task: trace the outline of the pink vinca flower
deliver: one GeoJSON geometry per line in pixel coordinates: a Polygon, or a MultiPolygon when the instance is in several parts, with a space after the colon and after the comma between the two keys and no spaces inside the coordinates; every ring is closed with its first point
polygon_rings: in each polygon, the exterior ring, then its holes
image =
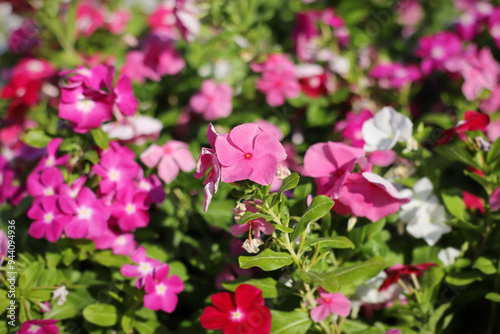
{"type": "MultiPolygon", "coordinates": [[[[143,191],[147,193],[148,197],[147,198],[146,205],[150,205],[151,203],[155,203],[160,204],[165,200],[166,196],[165,190],[163,184],[160,180],[156,175],[152,174],[147,178],[139,177],[138,184],[139,191],[143,191]]],[[[142,169],[139,173],[142,174],[142,169]]]]}
{"type": "Polygon", "coordinates": [[[221,181],[229,183],[248,179],[262,185],[267,185],[271,184],[278,169],[278,165],[286,159],[286,153],[284,147],[275,137],[264,132],[255,124],[242,124],[232,129],[229,134],[218,136],[215,141],[215,147],[218,159],[221,164],[221,181]]]}
{"type": "Polygon", "coordinates": [[[336,314],[346,318],[349,315],[351,307],[351,302],[341,293],[329,293],[321,287],[318,289],[321,298],[316,300],[319,305],[311,310],[311,319],[316,322],[321,322],[331,314],[336,314]]]}
{"type": "Polygon", "coordinates": [[[64,178],[62,172],[56,167],[51,167],[41,171],[37,173],[33,172],[28,176],[27,185],[28,193],[34,197],[55,195],[57,193],[57,189],[64,183],[64,178]]]}
{"type": "Polygon", "coordinates": [[[75,199],[80,191],[83,187],[87,179],[86,175],[81,175],[78,179],[74,180],[70,187],[65,183],[61,184],[58,188],[56,192],[57,194],[62,195],[68,196],[74,199],[75,199]]]}
{"type": "Polygon", "coordinates": [[[132,83],[130,77],[123,74],[119,76],[114,89],[114,96],[115,98],[114,102],[117,106],[121,113],[126,116],[133,116],[136,111],[138,106],[138,102],[134,95],[132,87],[132,83]]]}
{"type": "Polygon", "coordinates": [[[88,188],[84,187],[79,192],[76,199],[74,199],[68,196],[59,196],[59,205],[62,211],[72,217],[66,225],[65,228],[65,232],[68,237],[73,239],[96,237],[101,236],[107,226],[107,221],[110,215],[110,209],[88,188]]]}
{"type": "Polygon", "coordinates": [[[170,140],[162,146],[154,144],[141,154],[140,159],[145,165],[151,168],[158,166],[158,174],[165,183],[171,183],[176,178],[180,171],[189,172],[195,168],[196,162],[188,149],[189,145],[186,143],[174,140],[170,140]]]}
{"type": "Polygon", "coordinates": [[[349,175],[345,181],[339,197],[332,209],[339,214],[344,215],[349,214],[360,217],[365,217],[374,222],[397,212],[402,205],[409,202],[410,198],[403,198],[392,184],[378,175],[369,172],[365,172],[361,174],[355,173],[349,175]]]}
{"type": "Polygon", "coordinates": [[[373,68],[370,72],[371,77],[378,80],[380,87],[385,89],[392,88],[402,88],[405,84],[413,82],[420,80],[422,76],[418,67],[414,65],[405,65],[398,63],[380,63],[373,68]]]}
{"type": "Polygon", "coordinates": [[[170,313],[174,311],[177,305],[178,299],[177,295],[184,290],[184,285],[181,279],[176,275],[172,275],[168,278],[169,271],[169,267],[167,263],[159,268],[155,269],[154,276],[147,276],[145,279],[145,290],[146,294],[144,298],[144,306],[149,309],[156,311],[160,309],[165,312],[170,313]]]}
{"type": "Polygon", "coordinates": [[[141,289],[144,285],[146,277],[153,275],[154,271],[157,267],[160,267],[162,263],[160,261],[146,257],[146,251],[143,246],[139,246],[135,252],[131,255],[130,259],[139,265],[136,266],[128,264],[124,264],[121,269],[122,274],[127,277],[134,277],[138,276],[136,283],[136,288],[141,289]]]}
{"type": "Polygon", "coordinates": [[[314,177],[318,188],[318,194],[323,194],[335,199],[339,198],[343,185],[346,179],[353,170],[359,158],[364,157],[365,153],[362,148],[354,148],[342,143],[330,142],[325,143],[317,143],[310,147],[306,152],[304,159],[304,173],[308,176],[314,177]]]}
{"type": "Polygon", "coordinates": [[[148,225],[149,221],[149,215],[148,210],[149,208],[146,204],[148,194],[143,192],[138,191],[131,187],[125,187],[117,192],[116,197],[116,201],[111,205],[112,214],[117,220],[119,227],[124,231],[131,231],[148,225]]]}
{"type": "Polygon", "coordinates": [[[136,242],[132,233],[117,233],[110,229],[106,228],[101,236],[93,238],[94,237],[90,237],[95,243],[96,249],[111,249],[114,255],[129,255],[133,253],[137,246],[137,242],[136,242]]]}
{"type": "Polygon", "coordinates": [[[473,101],[479,97],[483,89],[493,91],[498,84],[498,77],[500,73],[500,67],[492,55],[490,48],[485,47],[479,51],[476,55],[467,58],[462,69],[462,73],[465,80],[461,90],[469,101],[473,101]]]}
{"type": "Polygon", "coordinates": [[[87,37],[91,36],[98,28],[104,26],[105,22],[104,12],[104,8],[97,8],[93,6],[90,2],[83,2],[78,5],[76,16],[76,25],[78,32],[82,34],[87,37]]]}
{"type": "Polygon", "coordinates": [[[190,99],[190,106],[196,113],[202,113],[204,118],[209,121],[210,121],[229,116],[232,110],[232,102],[233,90],[231,86],[223,83],[218,84],[212,80],[205,80],[202,85],[201,90],[190,99]]]}
{"type": "Polygon", "coordinates": [[[416,54],[423,58],[421,65],[422,72],[427,75],[434,70],[441,70],[446,60],[460,53],[462,49],[462,45],[460,39],[452,33],[444,31],[446,32],[441,32],[434,35],[426,36],[422,37],[419,42],[419,48],[416,54]]]}
{"type": "Polygon", "coordinates": [[[500,7],[494,9],[489,18],[488,25],[488,29],[490,34],[494,40],[498,48],[500,48],[500,7]]]}
{"type": "Polygon", "coordinates": [[[15,186],[13,184],[15,174],[13,169],[3,155],[0,155],[0,204],[5,203],[19,188],[15,186]]]}
{"type": "Polygon", "coordinates": [[[7,237],[6,233],[2,230],[0,230],[0,266],[3,262],[3,261],[7,256],[8,250],[8,246],[9,240],[7,237]]]}
{"type": "Polygon", "coordinates": [[[36,198],[31,208],[29,209],[27,214],[29,218],[35,220],[30,226],[29,233],[34,238],[39,239],[45,236],[48,241],[55,242],[57,241],[63,232],[64,226],[70,217],[62,212],[57,205],[57,196],[45,196],[40,198],[36,198]]]}
{"type": "Polygon", "coordinates": [[[132,14],[127,10],[120,9],[112,13],[110,13],[106,19],[107,27],[112,34],[121,34],[125,30],[127,25],[131,18],[132,14]]]}
{"type": "Polygon", "coordinates": [[[57,155],[57,151],[59,147],[63,140],[62,138],[54,138],[48,143],[47,148],[47,156],[43,157],[39,162],[35,170],[39,170],[56,166],[60,166],[65,165],[70,161],[71,155],[65,155],[58,158],[57,155]]]}
{"type": "Polygon", "coordinates": [[[358,113],[351,111],[346,114],[346,119],[338,122],[335,125],[334,131],[340,132],[346,143],[354,147],[362,148],[366,142],[363,140],[362,129],[363,123],[367,120],[373,118],[372,112],[366,109],[365,109],[358,113]]]}
{"type": "Polygon", "coordinates": [[[217,192],[220,180],[220,173],[221,167],[214,148],[216,139],[218,135],[213,125],[211,123],[207,130],[207,138],[212,148],[203,148],[196,164],[196,170],[193,177],[200,179],[208,172],[208,174],[204,182],[205,187],[203,207],[205,212],[207,210],[213,196],[213,194],[217,192]]]}
{"type": "Polygon", "coordinates": [[[102,125],[102,130],[108,134],[109,138],[118,140],[121,142],[132,143],[136,145],[141,145],[148,141],[156,141],[158,138],[163,126],[162,122],[153,117],[142,115],[136,115],[132,117],[125,117],[122,119],[115,122],[110,122],[102,125]]]}
{"type": "Polygon", "coordinates": [[[46,319],[42,320],[30,320],[22,323],[18,334],[59,334],[59,330],[56,324],[59,321],[55,319],[46,319]]]}

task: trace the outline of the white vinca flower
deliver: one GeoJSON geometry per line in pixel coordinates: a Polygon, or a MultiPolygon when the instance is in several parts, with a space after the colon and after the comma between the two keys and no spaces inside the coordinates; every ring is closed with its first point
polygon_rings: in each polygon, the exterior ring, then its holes
{"type": "Polygon", "coordinates": [[[364,122],[362,128],[362,135],[365,142],[364,149],[366,152],[381,151],[389,150],[395,146],[397,142],[403,141],[408,142],[412,136],[413,124],[409,118],[397,112],[391,107],[385,107],[376,113],[374,117],[364,122]]]}
{"type": "Polygon", "coordinates": [[[446,266],[450,266],[451,265],[455,262],[456,258],[460,256],[460,250],[452,247],[448,247],[439,251],[438,255],[438,259],[446,266]]]}
{"type": "Polygon", "coordinates": [[[57,289],[53,291],[53,295],[52,299],[56,299],[58,300],[57,303],[59,305],[63,305],[66,301],[66,297],[69,293],[66,289],[65,285],[63,285],[57,289]]]}
{"type": "Polygon", "coordinates": [[[451,231],[451,227],[446,224],[446,213],[445,209],[439,202],[437,198],[433,193],[433,186],[429,179],[425,177],[418,181],[414,186],[413,191],[406,189],[400,193],[411,198],[410,202],[402,206],[399,217],[403,222],[407,223],[406,229],[410,234],[416,238],[422,238],[431,246],[435,245],[442,235],[451,231]]]}

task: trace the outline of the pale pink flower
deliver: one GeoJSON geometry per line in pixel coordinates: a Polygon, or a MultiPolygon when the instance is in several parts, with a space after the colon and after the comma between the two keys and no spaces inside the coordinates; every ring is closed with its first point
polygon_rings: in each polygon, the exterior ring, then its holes
{"type": "Polygon", "coordinates": [[[98,28],[102,27],[105,23],[104,8],[97,8],[92,5],[90,1],[84,1],[79,4],[77,9],[76,16],[76,27],[79,33],[80,33],[87,37],[93,34],[98,28]]]}
{"type": "Polygon", "coordinates": [[[166,183],[170,183],[176,178],[180,171],[189,172],[195,168],[196,162],[188,149],[189,145],[186,143],[174,140],[170,140],[162,146],[154,144],[151,146],[141,154],[140,159],[145,165],[151,168],[158,166],[158,176],[166,183]]]}
{"type": "Polygon", "coordinates": [[[497,47],[500,47],[500,6],[499,8],[495,8],[490,17],[489,16],[488,29],[490,34],[494,40],[496,44],[497,47]]]}
{"type": "Polygon", "coordinates": [[[331,314],[336,314],[343,317],[347,317],[349,315],[351,307],[351,301],[345,297],[342,293],[329,293],[321,287],[318,289],[321,298],[316,300],[319,305],[311,310],[311,319],[316,322],[320,322],[327,318],[331,314]]]}
{"type": "Polygon", "coordinates": [[[113,34],[121,34],[125,29],[132,16],[130,12],[128,10],[120,9],[112,13],[110,13],[106,19],[106,24],[109,31],[113,34]]]}
{"type": "Polygon", "coordinates": [[[176,275],[171,275],[169,278],[169,265],[165,264],[154,271],[154,276],[146,276],[145,281],[145,290],[146,294],[144,298],[144,306],[149,309],[156,311],[160,309],[165,312],[170,313],[174,311],[177,305],[178,299],[177,295],[184,290],[184,285],[181,279],[176,275]]]}
{"type": "Polygon", "coordinates": [[[395,63],[380,63],[375,66],[370,72],[371,77],[378,80],[381,87],[385,89],[390,88],[402,88],[405,84],[413,82],[420,80],[422,76],[418,67],[414,65],[402,65],[404,64],[393,62],[395,63]]]}
{"type": "Polygon", "coordinates": [[[137,246],[137,243],[134,239],[134,235],[131,233],[117,233],[110,229],[106,228],[100,237],[90,237],[95,243],[96,249],[111,249],[114,255],[129,255],[134,252],[137,246]]]}
{"type": "Polygon", "coordinates": [[[190,107],[197,113],[202,113],[204,118],[210,121],[229,116],[232,110],[232,102],[233,90],[231,86],[223,83],[218,84],[212,80],[205,80],[202,85],[201,90],[190,99],[190,107]]]}
{"type": "Polygon", "coordinates": [[[136,283],[136,288],[140,289],[144,286],[146,277],[153,275],[155,269],[161,266],[162,264],[160,261],[147,257],[145,248],[143,246],[139,246],[130,257],[133,262],[137,263],[137,266],[132,265],[128,264],[124,264],[121,269],[122,276],[130,277],[134,277],[138,276],[136,283]]]}
{"type": "Polygon", "coordinates": [[[229,183],[247,179],[263,185],[270,185],[274,178],[279,165],[286,157],[286,153],[284,148],[280,142],[274,137],[264,132],[255,124],[244,124],[233,128],[229,134],[218,136],[215,141],[215,147],[218,159],[221,164],[221,181],[229,183]]]}

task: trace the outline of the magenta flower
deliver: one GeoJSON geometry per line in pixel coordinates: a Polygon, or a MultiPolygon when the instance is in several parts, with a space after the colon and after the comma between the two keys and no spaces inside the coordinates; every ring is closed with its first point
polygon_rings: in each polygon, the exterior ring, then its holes
{"type": "MultiPolygon", "coordinates": [[[[196,170],[193,177],[200,179],[205,175],[207,171],[209,172],[204,182],[205,187],[203,207],[204,207],[204,213],[207,210],[213,196],[213,194],[217,192],[220,180],[220,171],[221,167],[214,149],[212,148],[203,148],[196,164],[196,170]]],[[[207,130],[207,137],[210,145],[214,148],[216,139],[218,135],[215,130],[214,126],[210,124],[207,130]]]]}
{"type": "Polygon", "coordinates": [[[37,173],[33,172],[29,175],[27,181],[27,185],[28,193],[34,197],[55,195],[58,189],[64,182],[64,178],[62,172],[56,167],[49,167],[37,173]]]}
{"type": "Polygon", "coordinates": [[[473,101],[479,97],[483,89],[493,91],[498,84],[498,76],[500,73],[500,66],[493,57],[490,49],[485,47],[479,51],[476,55],[472,55],[465,60],[462,69],[462,73],[465,80],[461,90],[469,101],[473,101]]]}
{"type": "Polygon", "coordinates": [[[30,320],[22,323],[18,334],[59,334],[59,330],[56,324],[59,321],[55,319],[45,319],[41,320],[30,320]]]}
{"type": "Polygon", "coordinates": [[[0,265],[2,264],[4,259],[7,257],[8,249],[8,244],[9,240],[7,237],[6,233],[2,230],[0,230],[0,265]]]}
{"type": "Polygon", "coordinates": [[[321,287],[318,289],[321,298],[316,300],[319,305],[311,310],[311,319],[316,322],[321,322],[331,314],[336,314],[346,318],[349,315],[351,307],[351,302],[341,293],[329,293],[321,287]]]}
{"type": "Polygon", "coordinates": [[[90,4],[90,2],[83,2],[78,5],[76,16],[76,25],[78,32],[82,34],[87,37],[91,36],[98,28],[104,26],[105,22],[104,12],[104,8],[97,8],[90,4]]]}
{"type": "Polygon", "coordinates": [[[74,180],[70,187],[65,183],[61,184],[56,191],[57,194],[61,195],[65,195],[75,199],[80,191],[83,187],[87,179],[86,175],[81,175],[78,179],[74,180]]]}
{"type": "Polygon", "coordinates": [[[48,143],[47,148],[47,156],[42,158],[37,165],[36,170],[39,171],[39,170],[51,167],[65,165],[70,161],[71,155],[67,154],[58,158],[57,155],[57,151],[59,147],[63,140],[62,138],[54,138],[48,143]]]}
{"type": "Polygon", "coordinates": [[[33,204],[27,213],[29,218],[35,220],[30,226],[29,233],[34,238],[39,239],[45,236],[48,241],[55,242],[59,239],[63,231],[65,223],[68,221],[69,217],[60,210],[57,204],[57,196],[45,196],[40,198],[36,198],[33,204]]]}
{"type": "Polygon", "coordinates": [[[410,198],[403,198],[392,184],[383,178],[375,174],[369,172],[365,172],[361,174],[355,173],[349,175],[344,182],[340,195],[333,208],[336,213],[343,215],[349,214],[360,217],[365,217],[374,222],[379,220],[398,211],[400,206],[409,202],[410,198]]]}
{"type": "Polygon", "coordinates": [[[68,237],[76,239],[83,238],[99,237],[103,233],[107,226],[107,221],[110,215],[110,209],[88,188],[84,187],[79,192],[76,198],[76,200],[68,196],[60,196],[58,202],[60,207],[63,212],[72,216],[65,227],[65,232],[68,237]]]}
{"type": "Polygon", "coordinates": [[[111,249],[114,255],[129,255],[133,253],[137,246],[137,243],[134,239],[134,235],[131,233],[115,233],[112,229],[106,228],[100,237],[90,237],[95,243],[96,249],[111,249]]]}
{"type": "Polygon", "coordinates": [[[335,199],[339,198],[344,182],[353,170],[356,163],[360,157],[364,157],[365,153],[362,148],[354,148],[342,143],[330,142],[325,143],[318,143],[311,146],[306,152],[304,159],[304,173],[308,176],[314,177],[318,188],[318,194],[323,194],[335,199]]]}
{"type": "Polygon", "coordinates": [[[106,19],[106,24],[109,31],[113,34],[120,34],[125,30],[127,25],[131,18],[132,14],[127,10],[120,9],[112,13],[110,13],[106,19]]]}
{"type": "Polygon", "coordinates": [[[402,88],[405,84],[413,82],[420,80],[422,76],[418,67],[414,65],[405,65],[398,63],[380,63],[373,68],[370,72],[371,77],[378,80],[380,87],[385,89],[392,88],[402,88]]]}
{"type": "Polygon", "coordinates": [[[118,78],[114,91],[115,97],[114,101],[121,113],[126,116],[133,116],[136,111],[138,106],[138,102],[134,95],[132,87],[132,83],[130,78],[122,73],[118,78]]]}
{"type": "MultiPolygon", "coordinates": [[[[139,191],[143,191],[147,193],[148,197],[145,205],[150,205],[151,203],[155,203],[160,204],[165,200],[166,196],[165,190],[163,184],[156,175],[152,174],[147,178],[139,177],[138,184],[139,191]]],[[[140,172],[141,176],[143,172],[141,168],[140,172]]]]}
{"type": "Polygon", "coordinates": [[[149,208],[146,204],[148,193],[138,191],[131,187],[126,187],[117,191],[116,200],[111,206],[112,215],[116,218],[120,229],[124,231],[131,231],[148,225],[149,221],[149,215],[148,210],[149,208]]]}
{"type": "Polygon", "coordinates": [[[190,99],[190,106],[196,113],[202,113],[204,118],[210,121],[229,116],[232,110],[232,102],[233,90],[231,86],[223,83],[218,84],[212,80],[207,79],[203,83],[200,91],[190,99]]]}
{"type": "Polygon", "coordinates": [[[109,138],[118,140],[121,142],[132,143],[136,145],[141,145],[148,141],[153,141],[157,140],[163,127],[162,122],[153,117],[142,115],[136,115],[132,117],[125,117],[122,119],[115,122],[110,122],[102,125],[102,130],[108,134],[109,138]]]}
{"type": "Polygon", "coordinates": [[[340,132],[346,143],[354,147],[362,148],[365,143],[363,139],[362,130],[363,123],[367,120],[373,118],[372,112],[366,109],[365,109],[358,113],[351,111],[346,114],[346,120],[338,121],[335,125],[334,131],[340,132]]]}
{"type": "Polygon", "coordinates": [[[233,128],[229,134],[222,135],[217,137],[215,143],[215,147],[218,159],[221,164],[221,181],[229,183],[248,179],[262,185],[269,185],[273,180],[278,168],[278,164],[286,159],[286,153],[284,148],[280,142],[274,137],[264,132],[255,124],[250,124],[246,123],[233,128]]]}
{"type": "Polygon", "coordinates": [[[14,186],[13,183],[15,174],[13,169],[3,155],[0,155],[0,205],[11,199],[11,197],[15,194],[19,187],[14,186]]]}
{"type": "Polygon", "coordinates": [[[473,39],[480,31],[480,21],[478,17],[475,13],[469,11],[465,11],[458,19],[456,25],[456,31],[458,35],[462,40],[469,41],[473,39]]]}
{"type": "Polygon", "coordinates": [[[143,246],[139,246],[131,256],[130,259],[139,265],[136,266],[128,264],[124,264],[121,269],[122,274],[127,277],[134,277],[139,276],[136,282],[136,286],[139,290],[144,286],[145,280],[147,276],[151,276],[156,268],[162,265],[160,261],[146,257],[146,251],[143,246]]]}
{"type": "Polygon", "coordinates": [[[184,285],[181,279],[176,274],[168,277],[169,271],[169,267],[167,263],[159,268],[155,269],[154,276],[146,276],[145,281],[145,290],[146,294],[144,297],[144,306],[149,309],[156,311],[160,309],[165,312],[170,313],[174,311],[177,305],[178,299],[177,295],[184,290],[184,285]]]}
{"type": "Polygon", "coordinates": [[[167,184],[172,182],[176,178],[180,171],[189,172],[195,168],[196,162],[188,149],[189,145],[183,142],[171,140],[161,146],[154,144],[141,154],[140,159],[145,165],[151,168],[158,166],[158,175],[167,184]]]}
{"type": "Polygon", "coordinates": [[[460,53],[462,49],[462,45],[460,39],[452,33],[444,31],[446,32],[441,32],[434,35],[426,36],[422,37],[419,42],[419,48],[416,53],[418,56],[423,58],[421,65],[422,72],[427,75],[432,71],[442,69],[446,60],[460,53]]]}
{"type": "Polygon", "coordinates": [[[490,18],[489,16],[488,29],[490,34],[494,40],[498,48],[499,46],[500,48],[500,8],[495,8],[491,14],[490,18]]]}

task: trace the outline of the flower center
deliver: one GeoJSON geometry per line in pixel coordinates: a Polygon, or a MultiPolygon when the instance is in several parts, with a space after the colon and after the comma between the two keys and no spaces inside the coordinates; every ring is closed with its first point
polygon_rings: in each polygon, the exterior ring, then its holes
{"type": "Polygon", "coordinates": [[[125,210],[127,213],[128,214],[133,214],[136,210],[136,206],[134,204],[130,203],[129,202],[126,206],[125,210]]]}
{"type": "Polygon", "coordinates": [[[41,329],[41,327],[37,325],[33,325],[35,324],[31,325],[28,331],[29,332],[35,333],[38,332],[39,329],[41,329]]]}
{"type": "Polygon", "coordinates": [[[45,196],[49,196],[54,195],[54,191],[52,187],[47,187],[49,188],[45,188],[43,192],[45,196]]]}
{"type": "Polygon", "coordinates": [[[172,153],[172,149],[169,147],[165,147],[164,149],[164,153],[167,154],[168,154],[172,153]]]}
{"type": "Polygon", "coordinates": [[[91,100],[84,98],[83,99],[78,101],[76,104],[76,109],[84,113],[88,113],[94,108],[95,104],[95,102],[91,100]]]}
{"type": "Polygon", "coordinates": [[[21,97],[25,95],[26,93],[26,89],[23,87],[21,87],[16,90],[16,95],[17,97],[21,97]]]}
{"type": "Polygon", "coordinates": [[[126,238],[123,236],[121,236],[117,238],[115,242],[116,244],[121,246],[125,245],[126,241],[126,238]]]}
{"type": "Polygon", "coordinates": [[[51,212],[47,213],[46,213],[43,218],[44,218],[44,222],[48,224],[51,223],[54,218],[54,214],[51,212]]]}
{"type": "Polygon", "coordinates": [[[440,59],[445,55],[445,52],[443,48],[439,46],[433,48],[431,53],[433,58],[440,59]]]}
{"type": "Polygon", "coordinates": [[[111,169],[108,174],[109,179],[112,181],[118,181],[120,178],[120,173],[119,171],[115,169],[111,169]]]}
{"type": "Polygon", "coordinates": [[[244,315],[238,310],[234,311],[236,312],[232,312],[232,320],[237,320],[242,319],[240,318],[244,315]]]}
{"type": "Polygon", "coordinates": [[[152,272],[152,268],[150,264],[146,262],[143,262],[139,264],[139,272],[143,275],[144,275],[148,274],[152,272]]]}
{"type": "Polygon", "coordinates": [[[140,188],[144,190],[149,191],[151,190],[151,185],[147,182],[143,180],[142,180],[139,185],[140,188]]]}
{"type": "Polygon", "coordinates": [[[53,166],[55,162],[55,161],[54,157],[50,156],[49,156],[46,161],[46,166],[49,167],[53,166]]]}
{"type": "Polygon", "coordinates": [[[41,61],[35,60],[31,60],[28,64],[28,70],[31,72],[41,72],[43,69],[43,64],[41,61]]]}
{"type": "Polygon", "coordinates": [[[79,219],[83,219],[88,220],[92,217],[92,209],[85,207],[79,207],[81,208],[77,209],[78,217],[79,219]]]}
{"type": "Polygon", "coordinates": [[[252,158],[252,154],[250,153],[246,153],[244,156],[244,158],[249,160],[250,159],[252,158]]]}
{"type": "Polygon", "coordinates": [[[156,293],[159,295],[164,295],[167,290],[167,287],[163,284],[158,284],[156,287],[156,293]]]}

